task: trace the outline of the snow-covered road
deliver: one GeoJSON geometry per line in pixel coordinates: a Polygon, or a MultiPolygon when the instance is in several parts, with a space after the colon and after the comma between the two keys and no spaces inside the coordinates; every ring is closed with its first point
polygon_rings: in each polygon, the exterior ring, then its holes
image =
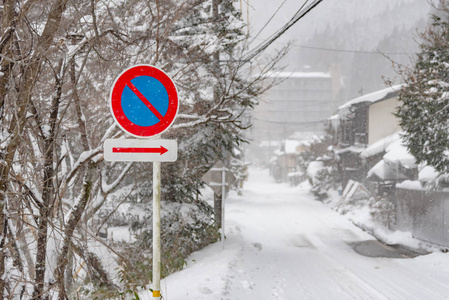
{"type": "Polygon", "coordinates": [[[226,234],[225,247],[223,251],[219,242],[191,255],[185,270],[174,274],[162,281],[162,293],[165,300],[210,299],[248,300],[281,299],[420,299],[449,299],[449,254],[435,253],[410,259],[373,258],[357,254],[349,244],[375,239],[357,227],[343,217],[309,195],[307,186],[292,188],[285,184],[278,184],[273,181],[266,170],[251,169],[249,180],[246,184],[242,196],[231,193],[226,203],[226,234]]]}

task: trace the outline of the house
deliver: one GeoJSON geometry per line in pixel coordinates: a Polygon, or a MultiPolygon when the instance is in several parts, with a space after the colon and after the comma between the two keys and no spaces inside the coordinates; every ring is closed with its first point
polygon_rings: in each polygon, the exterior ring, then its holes
{"type": "Polygon", "coordinates": [[[292,140],[285,140],[280,149],[276,150],[275,152],[276,159],[272,161],[274,170],[272,173],[273,177],[279,182],[287,182],[289,179],[289,175],[298,172],[298,166],[297,159],[298,161],[298,156],[302,148],[300,141],[292,140]]]}
{"type": "Polygon", "coordinates": [[[382,205],[388,205],[378,212],[378,216],[387,216],[387,222],[383,224],[391,229],[410,232],[414,238],[439,245],[449,247],[449,226],[446,222],[449,218],[449,191],[446,187],[447,175],[441,174],[431,166],[422,163],[418,164],[415,157],[410,153],[403,140],[399,122],[394,113],[398,104],[398,92],[401,86],[396,86],[357,98],[339,107],[338,114],[329,119],[329,126],[335,136],[339,167],[343,180],[344,193],[341,201],[346,202],[351,201],[355,203],[367,202],[375,207],[382,205]],[[442,183],[442,190],[428,188],[436,187],[442,183]]]}
{"type": "Polygon", "coordinates": [[[338,108],[338,114],[329,120],[334,126],[334,134],[337,141],[336,153],[339,158],[339,167],[342,177],[344,187],[350,179],[351,180],[362,182],[366,179],[367,172],[378,163],[384,153],[377,153],[378,156],[361,156],[362,152],[379,141],[401,130],[399,122],[394,113],[399,103],[398,94],[402,85],[397,85],[379,91],[356,98],[346,103],[338,108]]]}

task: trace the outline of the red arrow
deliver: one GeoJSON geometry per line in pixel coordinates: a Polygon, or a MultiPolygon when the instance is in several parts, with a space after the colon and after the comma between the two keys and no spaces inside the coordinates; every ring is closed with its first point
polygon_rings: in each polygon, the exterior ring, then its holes
{"type": "Polygon", "coordinates": [[[158,147],[160,148],[152,148],[132,147],[113,147],[112,152],[115,153],[160,153],[160,155],[161,155],[167,152],[168,150],[162,146],[158,147]]]}

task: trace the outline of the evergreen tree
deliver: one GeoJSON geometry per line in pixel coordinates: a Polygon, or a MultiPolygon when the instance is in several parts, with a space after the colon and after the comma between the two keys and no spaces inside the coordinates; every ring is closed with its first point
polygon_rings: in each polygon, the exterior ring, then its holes
{"type": "Polygon", "coordinates": [[[418,55],[413,69],[399,71],[406,82],[399,95],[402,105],[398,107],[396,115],[400,120],[400,124],[405,132],[404,137],[405,143],[409,150],[416,158],[418,163],[425,163],[434,167],[441,172],[449,172],[449,138],[448,133],[449,125],[448,121],[449,111],[449,9],[449,0],[440,0],[439,11],[432,16],[434,22],[419,36],[423,39],[420,47],[421,51],[418,55]]]}

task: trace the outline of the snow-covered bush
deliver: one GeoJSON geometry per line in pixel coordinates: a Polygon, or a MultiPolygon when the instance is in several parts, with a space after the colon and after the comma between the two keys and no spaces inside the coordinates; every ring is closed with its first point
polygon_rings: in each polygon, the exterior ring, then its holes
{"type": "Polygon", "coordinates": [[[317,199],[322,200],[328,198],[328,191],[331,189],[336,189],[340,183],[341,179],[338,175],[336,164],[332,150],[332,138],[328,135],[323,136],[314,136],[309,143],[308,149],[299,155],[298,163],[301,170],[305,172],[308,180],[311,185],[311,191],[317,199]]]}
{"type": "Polygon", "coordinates": [[[321,200],[326,198],[327,196],[326,190],[322,184],[322,178],[325,177],[326,173],[323,162],[317,161],[313,161],[309,163],[307,170],[307,177],[309,182],[311,186],[311,191],[314,195],[316,198],[321,200]]]}
{"type": "MultiPolygon", "coordinates": [[[[175,203],[162,202],[163,209],[161,223],[161,245],[162,249],[161,260],[162,265],[161,276],[164,277],[174,272],[182,269],[185,265],[185,258],[191,253],[202,248],[218,239],[218,233],[211,216],[212,214],[210,206],[203,202],[193,204],[175,203]]],[[[140,286],[148,286],[152,277],[152,218],[150,217],[142,222],[136,222],[132,225],[131,229],[136,236],[136,242],[127,245],[123,248],[122,253],[123,260],[121,265],[124,267],[121,273],[122,282],[129,288],[140,286]]],[[[147,214],[151,217],[152,213],[148,208],[147,214]]]]}
{"type": "Polygon", "coordinates": [[[395,207],[393,203],[387,199],[386,195],[376,200],[372,201],[371,210],[371,214],[374,222],[389,228],[395,223],[396,219],[396,214],[395,207]]]}
{"type": "Polygon", "coordinates": [[[307,174],[308,180],[311,185],[311,191],[318,200],[323,200],[327,198],[329,189],[334,188],[335,190],[338,176],[336,168],[332,166],[325,166],[322,161],[314,161],[309,163],[307,170],[307,174]]]}

